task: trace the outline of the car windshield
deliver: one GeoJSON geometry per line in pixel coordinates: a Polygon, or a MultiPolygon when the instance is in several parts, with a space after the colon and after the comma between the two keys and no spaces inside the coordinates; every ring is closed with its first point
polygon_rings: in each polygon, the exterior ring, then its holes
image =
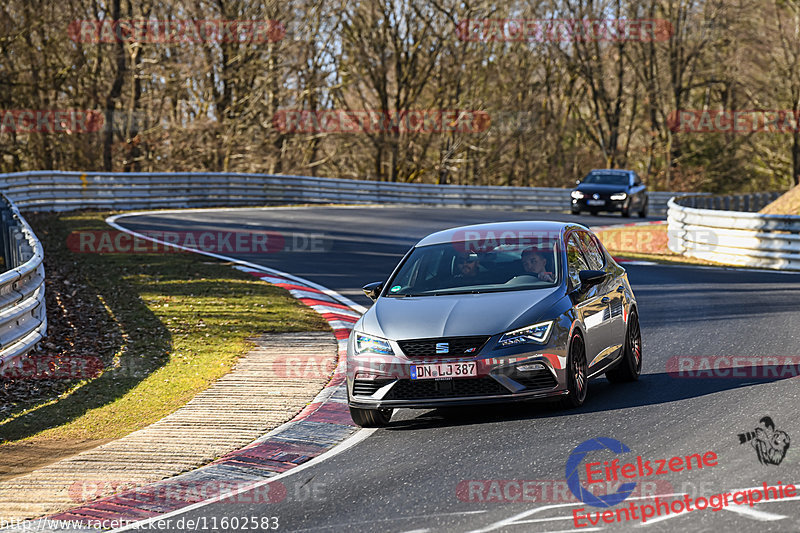
{"type": "Polygon", "coordinates": [[[434,296],[450,294],[496,292],[547,288],[559,284],[560,261],[558,251],[558,238],[548,238],[536,239],[534,243],[527,239],[519,239],[510,243],[508,239],[498,242],[492,239],[485,242],[465,241],[416,247],[394,277],[389,282],[386,297],[434,296]]]}
{"type": "Polygon", "coordinates": [[[610,174],[592,173],[585,178],[582,183],[591,184],[614,185],[627,186],[629,183],[629,176],[626,174],[610,174]]]}

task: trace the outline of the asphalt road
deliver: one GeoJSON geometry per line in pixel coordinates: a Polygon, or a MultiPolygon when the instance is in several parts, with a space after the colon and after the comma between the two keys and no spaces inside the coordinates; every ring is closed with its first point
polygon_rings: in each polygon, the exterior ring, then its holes
{"type": "MultiPolygon", "coordinates": [[[[731,490],[777,484],[800,483],[800,456],[794,443],[780,464],[760,464],[751,443],[740,444],[736,434],[754,430],[763,416],[771,416],[777,429],[800,439],[797,380],[783,367],[769,380],[746,377],[676,377],[667,372],[669,360],[679,356],[778,357],[799,356],[800,275],[707,268],[648,265],[626,265],[638,300],[644,347],[644,369],[639,383],[612,385],[602,378],[591,381],[586,405],[567,412],[547,403],[478,408],[395,412],[391,425],[338,455],[286,478],[287,498],[278,504],[218,503],[185,513],[187,518],[219,521],[223,517],[278,516],[281,531],[572,531],[574,509],[604,510],[569,502],[564,484],[566,459],[578,444],[596,437],[611,437],[629,446],[630,454],[594,453],[593,460],[650,461],[713,451],[718,456],[717,465],[638,479],[643,494],[683,493],[706,497],[731,490]],[[520,496],[522,487],[543,486],[545,492],[520,496]]],[[[398,260],[417,239],[433,231],[464,224],[498,220],[567,219],[593,225],[629,222],[618,217],[574,217],[562,214],[457,209],[312,207],[292,209],[242,209],[138,216],[118,221],[132,230],[200,230],[269,229],[289,234],[322,237],[321,251],[298,250],[258,255],[226,254],[298,275],[336,290],[362,304],[370,304],[358,287],[385,278],[398,260]]],[[[665,520],[605,522],[579,530],[643,528],[658,531],[800,531],[800,510],[796,499],[784,498],[778,501],[669,515],[665,520]]],[[[624,504],[649,503],[653,501],[628,499],[624,504]]]]}

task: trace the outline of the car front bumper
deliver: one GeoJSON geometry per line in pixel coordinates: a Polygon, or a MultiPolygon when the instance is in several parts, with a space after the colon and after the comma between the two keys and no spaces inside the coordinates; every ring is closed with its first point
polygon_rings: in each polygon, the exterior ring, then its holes
{"type": "Polygon", "coordinates": [[[347,368],[347,392],[350,406],[368,409],[383,408],[431,408],[447,406],[499,403],[557,397],[567,393],[566,357],[566,336],[554,335],[549,345],[523,345],[495,350],[482,350],[478,355],[471,357],[410,358],[403,355],[378,355],[370,354],[354,355],[352,342],[348,343],[347,368]],[[461,363],[476,362],[477,376],[430,379],[411,379],[411,365],[436,363],[461,363]],[[536,369],[521,371],[518,366],[535,364],[536,369]]]}
{"type": "Polygon", "coordinates": [[[572,198],[571,205],[573,211],[589,211],[593,210],[598,211],[606,211],[610,212],[623,211],[625,208],[629,200],[612,200],[608,199],[596,200],[603,203],[601,204],[590,205],[588,202],[595,200],[588,198],[577,199],[572,198]]]}

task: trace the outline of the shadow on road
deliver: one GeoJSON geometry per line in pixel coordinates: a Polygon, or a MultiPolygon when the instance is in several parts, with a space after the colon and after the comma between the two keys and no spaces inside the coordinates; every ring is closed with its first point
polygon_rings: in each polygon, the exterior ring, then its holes
{"type": "MultiPolygon", "coordinates": [[[[586,403],[579,409],[564,409],[555,401],[536,401],[476,406],[440,408],[425,412],[412,419],[392,421],[386,430],[413,430],[426,428],[470,425],[505,421],[562,417],[585,413],[612,411],[636,407],[669,403],[791,378],[794,374],[783,377],[758,378],[750,377],[708,378],[678,378],[666,373],[644,374],[637,382],[612,386],[605,378],[591,381],[586,403]]],[[[757,376],[788,374],[783,366],[760,366],[747,369],[757,376]]]]}

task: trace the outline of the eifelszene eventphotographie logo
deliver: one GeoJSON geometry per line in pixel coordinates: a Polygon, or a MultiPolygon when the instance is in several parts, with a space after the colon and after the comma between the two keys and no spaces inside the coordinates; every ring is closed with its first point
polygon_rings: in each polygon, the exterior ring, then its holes
{"type": "Polygon", "coordinates": [[[709,451],[681,456],[675,456],[662,459],[646,460],[639,454],[630,462],[622,463],[618,457],[610,460],[587,462],[587,458],[590,454],[608,452],[615,454],[625,454],[631,452],[630,448],[618,440],[607,437],[597,437],[583,442],[573,450],[567,460],[565,470],[568,487],[575,497],[587,504],[595,507],[608,508],[619,504],[631,495],[637,486],[636,482],[631,480],[717,466],[717,453],[709,451]],[[621,483],[616,492],[604,494],[595,494],[589,487],[602,483],[621,483]],[[586,487],[582,484],[580,474],[583,470],[586,475],[586,487]]]}

